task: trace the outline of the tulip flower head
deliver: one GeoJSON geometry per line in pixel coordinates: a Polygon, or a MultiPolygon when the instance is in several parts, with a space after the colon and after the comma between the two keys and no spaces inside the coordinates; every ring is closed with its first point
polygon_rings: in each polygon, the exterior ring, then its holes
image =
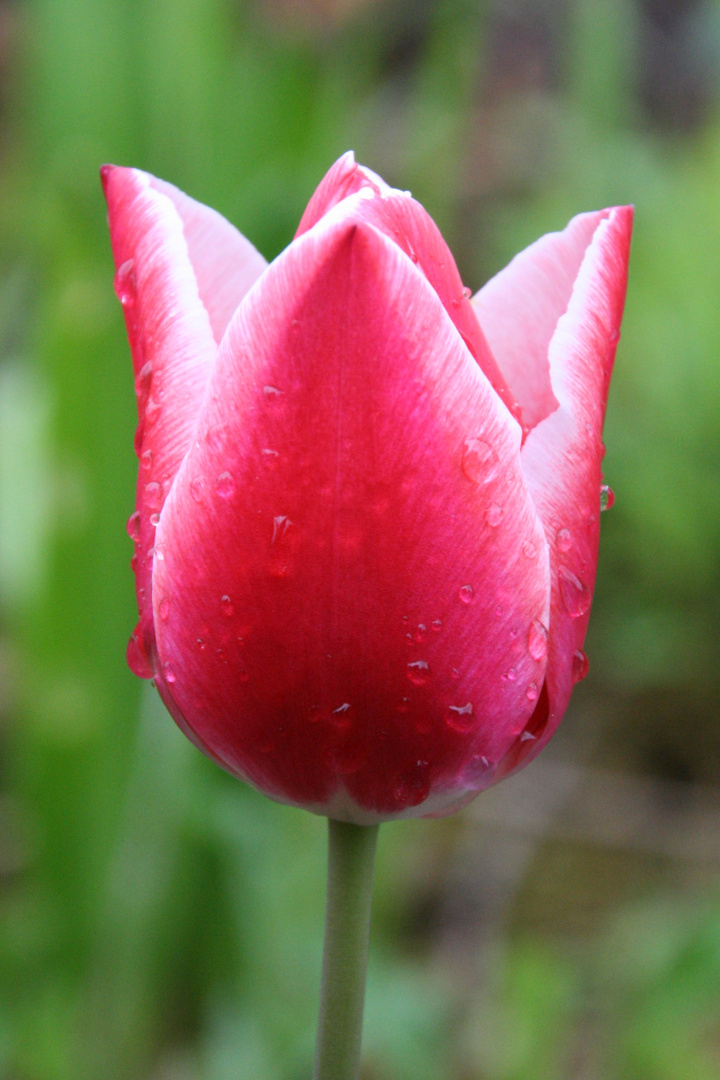
{"type": "Polygon", "coordinates": [[[596,574],[601,500],[602,424],[625,296],[632,210],[622,207],[579,215],[563,231],[542,237],[472,297],[436,225],[409,193],[392,189],[347,153],[332,167],[309,202],[293,242],[270,265],[226,220],[171,186],[135,169],[104,167],[116,277],[133,357],[140,420],[135,443],[140,464],[136,508],[129,522],[140,617],[127,654],[135,673],[152,679],[180,728],[212,759],[277,800],[360,825],[405,816],[438,816],[459,809],[484,788],[530,761],[552,736],[588,663],[582,651],[596,574]]]}

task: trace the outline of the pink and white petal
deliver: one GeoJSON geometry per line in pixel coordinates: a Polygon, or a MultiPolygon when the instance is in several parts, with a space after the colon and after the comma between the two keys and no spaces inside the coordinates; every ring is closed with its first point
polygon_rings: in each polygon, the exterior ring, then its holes
{"type": "Polygon", "coordinates": [[[373,225],[399,246],[425,276],[435,291],[473,356],[512,415],[521,423],[520,410],[487,342],[469,300],[469,290],[465,289],[453,256],[436,224],[424,208],[409,193],[392,188],[370,170],[356,164],[350,151],[336,162],[319,186],[312,198],[296,235],[299,235],[344,200],[354,195],[352,211],[348,210],[348,217],[373,225]]]}
{"type": "Polygon", "coordinates": [[[149,677],[153,672],[152,568],[155,531],[160,512],[189,444],[217,351],[207,311],[200,298],[181,218],[170,198],[155,188],[149,176],[137,170],[106,165],[101,172],[108,205],[111,240],[116,268],[115,286],[123,307],[132,354],[139,416],[136,444],[140,464],[135,511],[128,525],[136,546],[133,559],[140,620],[130,644],[128,657],[135,671],[149,677]]]}
{"type": "Polygon", "coordinates": [[[546,659],[527,650],[532,625],[549,619],[549,563],[544,533],[523,478],[519,429],[466,349],[432,287],[401,249],[373,226],[348,219],[346,206],[338,206],[273,262],[234,317],[222,344],[197,434],[167,503],[159,528],[155,579],[158,644],[166,686],[183,717],[228,768],[276,797],[359,821],[436,811],[488,783],[489,763],[501,759],[534,710],[527,690],[544,679],[546,659]]]}
{"type": "Polygon", "coordinates": [[[529,431],[558,407],[550,379],[548,350],[559,319],[567,309],[583,258],[601,221],[611,214],[608,210],[577,215],[563,231],[545,235],[520,253],[473,297],[472,305],[499,367],[521,407],[525,425],[529,431]]]}
{"type": "Polygon", "coordinates": [[[149,176],[151,186],[171,200],[181,218],[189,256],[197,282],[200,299],[208,312],[215,340],[219,344],[232,315],[242,299],[267,266],[266,260],[244,236],[219,213],[190,197],[169,183],[149,176]]]}
{"type": "Polygon", "coordinates": [[[558,408],[534,428],[523,447],[522,461],[529,488],[544,526],[550,551],[552,595],[545,705],[539,700],[534,739],[519,757],[523,761],[535,756],[552,735],[568,703],[578,662],[575,654],[582,648],[589,618],[598,557],[602,442],[602,430],[610,378],[618,340],[625,298],[633,211],[631,207],[618,207],[607,212],[598,225],[577,276],[568,308],[558,324],[549,347],[550,375],[558,408]]]}

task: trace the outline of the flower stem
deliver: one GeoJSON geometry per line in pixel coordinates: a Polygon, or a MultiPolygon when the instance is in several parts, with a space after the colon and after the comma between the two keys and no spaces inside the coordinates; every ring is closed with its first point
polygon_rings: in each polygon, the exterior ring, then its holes
{"type": "Polygon", "coordinates": [[[314,1080],[357,1080],[359,1065],[376,846],[379,826],[362,826],[329,819],[329,846],[325,936],[314,1080]]]}

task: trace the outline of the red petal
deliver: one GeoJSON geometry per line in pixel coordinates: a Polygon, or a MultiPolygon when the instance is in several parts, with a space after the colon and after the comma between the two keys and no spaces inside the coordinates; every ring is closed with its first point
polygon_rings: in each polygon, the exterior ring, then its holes
{"type": "MultiPolygon", "coordinates": [[[[115,285],[122,303],[132,352],[139,417],[136,446],[140,461],[134,529],[136,582],[140,620],[134,636],[137,646],[130,654],[144,657],[146,674],[154,654],[151,593],[156,523],[176,473],[187,450],[217,350],[208,313],[200,297],[198,281],[191,260],[191,252],[199,252],[203,289],[212,283],[205,247],[209,229],[221,234],[214,220],[203,229],[199,209],[192,212],[187,199],[183,211],[189,224],[187,237],[181,216],[159,182],[137,170],[107,166],[102,170],[116,271],[115,285]]],[[[228,244],[219,244],[220,251],[227,254],[228,244]]],[[[182,204],[183,198],[178,191],[175,198],[182,204]]]]}
{"type": "Polygon", "coordinates": [[[546,538],[524,484],[519,454],[520,432],[463,345],[432,288],[396,244],[370,225],[355,223],[353,206],[341,206],[293,244],[268,270],[230,324],[215,367],[199,430],[165,508],[157,540],[164,559],[155,566],[155,605],[159,652],[169,692],[186,722],[230,769],[276,797],[357,820],[436,811],[488,783],[491,764],[501,759],[533,711],[527,687],[543,679],[546,660],[531,657],[527,639],[534,620],[547,625],[549,596],[546,538]],[[161,595],[167,601],[166,618],[157,620],[161,595]]]}
{"type": "MultiPolygon", "coordinates": [[[[609,383],[619,335],[625,297],[633,208],[619,207],[594,216],[598,223],[578,271],[566,313],[560,318],[549,346],[550,377],[558,408],[539,423],[529,435],[522,451],[522,462],[529,487],[543,523],[549,545],[553,586],[547,676],[548,707],[536,717],[536,730],[521,761],[534,757],[550,738],[567,706],[573,683],[573,656],[583,643],[588,622],[598,556],[602,443],[601,436],[609,383]]],[[[594,218],[586,215],[580,222],[594,218]]]]}
{"type": "Polygon", "coordinates": [[[391,188],[374,173],[357,164],[349,151],[334,164],[310,200],[296,235],[302,234],[342,201],[352,195],[360,193],[367,197],[357,201],[352,213],[353,219],[374,225],[402,249],[426,277],[459,331],[466,345],[507,408],[518,421],[522,422],[520,408],[500,369],[478,322],[451,252],[437,226],[424,208],[407,193],[391,188]]]}

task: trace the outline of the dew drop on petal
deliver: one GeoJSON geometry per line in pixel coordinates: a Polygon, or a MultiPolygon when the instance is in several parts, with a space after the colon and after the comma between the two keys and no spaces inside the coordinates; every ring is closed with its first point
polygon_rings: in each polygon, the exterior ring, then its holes
{"type": "Polygon", "coordinates": [[[136,278],[133,259],[127,259],[117,270],[114,277],[114,290],[123,307],[128,308],[134,306],[136,299],[136,278]]]}
{"type": "Polygon", "coordinates": [[[149,679],[153,677],[155,673],[153,666],[147,653],[142,640],[142,636],[138,626],[130,638],[127,649],[126,655],[128,664],[134,674],[140,678],[149,679]]]}
{"type": "Polygon", "coordinates": [[[536,701],[539,695],[539,690],[537,685],[535,682],[531,682],[528,686],[526,692],[526,696],[528,700],[532,702],[536,701]]]}
{"type": "Polygon", "coordinates": [[[160,484],[156,482],[149,482],[144,489],[144,495],[147,505],[152,508],[157,508],[160,506],[162,499],[162,488],[160,484]]]}
{"type": "Polygon", "coordinates": [[[412,634],[412,639],[414,643],[424,643],[427,636],[427,629],[425,625],[421,623],[417,627],[412,634]]]}
{"type": "Polygon", "coordinates": [[[566,567],[560,566],[558,573],[561,596],[566,610],[572,619],[585,615],[589,609],[591,601],[591,594],[584,583],[566,567]]]}
{"type": "Polygon", "coordinates": [[[578,650],[573,654],[572,665],[572,678],[574,683],[581,681],[587,676],[589,669],[589,661],[587,656],[582,650],[578,650]]]}
{"type": "Polygon", "coordinates": [[[140,514],[137,510],[132,513],[128,519],[126,527],[128,535],[132,540],[138,540],[140,536],[140,514]]]}
{"type": "Polygon", "coordinates": [[[546,628],[539,620],[536,619],[531,622],[528,633],[528,650],[532,658],[537,661],[541,661],[546,657],[548,649],[548,632],[546,628]]]}
{"type": "Polygon", "coordinates": [[[261,450],[261,459],[264,466],[269,469],[274,469],[277,467],[279,456],[279,452],[269,448],[265,448],[261,450]]]}
{"type": "Polygon", "coordinates": [[[226,617],[232,617],[235,610],[233,603],[228,595],[223,595],[221,598],[220,606],[222,614],[226,617]]]}
{"type": "Polygon", "coordinates": [[[514,682],[517,678],[517,671],[514,667],[510,667],[505,673],[505,678],[509,681],[514,682]]]}
{"type": "Polygon", "coordinates": [[[558,530],[556,537],[556,542],[558,550],[564,553],[570,551],[573,545],[572,535],[569,529],[565,528],[562,528],[558,530]]]}
{"type": "Polygon", "coordinates": [[[158,609],[159,616],[161,620],[166,621],[169,616],[170,606],[168,598],[163,598],[160,603],[158,609]]]}
{"type": "Polygon", "coordinates": [[[614,504],[615,500],[615,495],[613,490],[606,484],[602,484],[600,490],[600,510],[604,511],[611,508],[614,504]]]}
{"type": "Polygon", "coordinates": [[[149,448],[142,453],[140,460],[141,462],[141,467],[147,470],[151,469],[152,463],[152,452],[149,448]]]}
{"type": "Polygon", "coordinates": [[[146,425],[149,429],[157,420],[162,408],[161,404],[152,398],[149,398],[146,407],[144,417],[146,425]]]}
{"type": "Polygon", "coordinates": [[[498,503],[493,503],[486,512],[485,517],[486,522],[490,527],[495,528],[500,524],[504,516],[504,509],[498,503]]]}
{"type": "Polygon", "coordinates": [[[409,807],[417,805],[425,801],[430,791],[430,777],[427,761],[418,761],[414,767],[403,772],[397,779],[394,786],[394,796],[400,806],[409,807]]]}
{"type": "Polygon", "coordinates": [[[403,697],[396,706],[396,711],[399,713],[404,714],[408,712],[409,708],[409,697],[403,697]]]}
{"type": "Polygon", "coordinates": [[[496,453],[488,443],[476,438],[472,438],[465,441],[462,458],[462,469],[465,476],[473,482],[479,485],[485,485],[493,479],[497,470],[498,461],[496,453]]]}
{"type": "Polygon", "coordinates": [[[423,660],[419,660],[408,663],[407,668],[407,678],[415,685],[421,686],[426,684],[430,677],[430,672],[428,663],[423,660]]]}
{"type": "Polygon", "coordinates": [[[442,621],[439,619],[435,619],[431,624],[431,629],[437,633],[441,631],[442,627],[442,621]]]}
{"type": "Polygon", "coordinates": [[[283,393],[281,390],[271,385],[263,385],[263,393],[266,403],[277,403],[283,393]]]}
{"type": "Polygon", "coordinates": [[[465,584],[460,588],[458,593],[460,601],[467,605],[472,604],[475,600],[475,592],[473,586],[469,584],[465,584]]]}
{"type": "Polygon", "coordinates": [[[446,710],[444,719],[447,726],[453,730],[462,733],[466,733],[472,729],[473,725],[473,705],[469,702],[462,706],[450,705],[446,710]]]}
{"type": "Polygon", "coordinates": [[[166,661],[163,665],[163,674],[166,682],[171,684],[175,682],[176,677],[171,665],[169,661],[166,661]]]}
{"type": "Polygon", "coordinates": [[[230,472],[224,471],[217,478],[215,485],[215,489],[218,495],[225,500],[231,499],[235,491],[235,480],[230,472]]]}
{"type": "Polygon", "coordinates": [[[155,512],[150,515],[150,524],[155,527],[159,526],[160,517],[159,513],[155,512]]]}

